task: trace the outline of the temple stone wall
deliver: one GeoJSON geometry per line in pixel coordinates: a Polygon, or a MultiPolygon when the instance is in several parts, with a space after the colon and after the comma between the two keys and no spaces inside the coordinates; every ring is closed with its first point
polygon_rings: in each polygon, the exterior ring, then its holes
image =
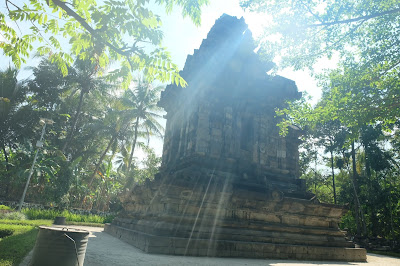
{"type": "Polygon", "coordinates": [[[278,120],[272,107],[256,105],[258,109],[254,109],[251,104],[245,105],[239,102],[228,104],[218,101],[204,102],[196,106],[190,106],[190,109],[180,111],[168,115],[164,142],[163,161],[163,167],[171,169],[178,166],[180,162],[189,159],[194,156],[206,156],[217,160],[221,159],[222,164],[224,160],[239,161],[251,167],[270,168],[293,179],[298,178],[298,147],[299,143],[297,130],[290,128],[290,134],[284,138],[279,135],[278,120]]]}

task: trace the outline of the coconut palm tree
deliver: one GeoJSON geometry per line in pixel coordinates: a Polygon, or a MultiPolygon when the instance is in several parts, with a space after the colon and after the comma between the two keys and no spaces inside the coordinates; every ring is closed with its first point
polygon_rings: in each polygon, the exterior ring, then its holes
{"type": "Polygon", "coordinates": [[[140,136],[145,136],[149,142],[149,136],[155,136],[162,137],[164,129],[158,120],[163,117],[159,113],[163,110],[156,105],[160,97],[160,93],[163,88],[162,86],[155,87],[150,83],[141,78],[139,78],[132,88],[128,89],[124,94],[122,98],[122,102],[127,108],[125,111],[126,115],[132,118],[131,122],[130,122],[133,129],[133,133],[131,141],[131,146],[127,169],[129,171],[132,164],[134,151],[137,144],[138,138],[140,136]]]}
{"type": "MultiPolygon", "coordinates": [[[[97,161],[93,172],[90,178],[89,186],[91,185],[95,178],[98,173],[99,169],[103,162],[106,157],[107,153],[112,150],[113,147],[117,141],[125,136],[128,127],[128,123],[127,119],[124,115],[120,109],[122,107],[118,104],[118,100],[113,99],[112,102],[112,106],[106,111],[105,116],[102,121],[98,121],[99,134],[106,136],[108,136],[108,140],[105,149],[101,152],[100,157],[97,161]]],[[[115,154],[115,152],[112,153],[115,154]]]]}
{"type": "Polygon", "coordinates": [[[76,59],[73,65],[68,70],[68,75],[64,77],[55,64],[50,62],[47,58],[43,58],[38,67],[32,68],[33,73],[35,78],[29,82],[29,88],[34,94],[34,98],[37,108],[41,110],[45,110],[54,114],[54,119],[58,120],[61,119],[58,113],[62,112],[64,117],[72,117],[66,126],[64,122],[65,118],[56,122],[65,128],[61,129],[64,135],[58,138],[63,140],[60,145],[62,153],[73,153],[71,146],[71,142],[76,140],[76,134],[80,129],[82,118],[86,113],[91,113],[92,107],[88,106],[90,99],[95,97],[99,93],[98,97],[102,98],[115,86],[106,81],[106,79],[99,76],[100,69],[97,63],[90,60],[86,60],[76,59]]]}
{"type": "Polygon", "coordinates": [[[79,100],[78,104],[76,108],[75,113],[71,122],[71,125],[62,148],[62,152],[64,153],[68,147],[69,144],[72,140],[77,127],[79,117],[81,114],[82,107],[84,103],[85,94],[86,95],[95,90],[102,89],[106,87],[110,88],[111,84],[104,81],[106,80],[101,78],[97,75],[100,69],[96,63],[94,63],[90,60],[83,60],[77,59],[74,64],[74,68],[71,69],[68,75],[68,80],[71,85],[75,85],[80,91],[79,100]]]}
{"type": "Polygon", "coordinates": [[[9,170],[8,159],[6,148],[12,146],[16,140],[28,127],[26,124],[30,121],[24,118],[28,114],[27,109],[30,109],[27,105],[26,88],[23,82],[18,82],[17,80],[18,70],[11,67],[9,67],[5,70],[0,72],[0,145],[5,157],[7,171],[9,170]]]}

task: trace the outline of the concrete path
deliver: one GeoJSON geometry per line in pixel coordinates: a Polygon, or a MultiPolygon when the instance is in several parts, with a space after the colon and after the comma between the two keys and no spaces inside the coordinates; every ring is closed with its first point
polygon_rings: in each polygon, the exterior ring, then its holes
{"type": "MultiPolygon", "coordinates": [[[[98,266],[102,265],[113,266],[141,265],[146,266],[151,265],[188,265],[193,266],[198,265],[215,266],[219,265],[238,266],[248,265],[278,266],[297,266],[316,265],[345,266],[396,266],[400,266],[400,258],[395,258],[371,254],[367,254],[367,263],[360,263],[308,261],[276,260],[245,259],[192,257],[173,256],[161,255],[147,254],[126,243],[103,232],[103,228],[76,226],[71,227],[90,231],[89,239],[84,264],[86,266],[98,266]]],[[[31,252],[19,266],[25,266],[29,265],[32,254],[31,252]]]]}

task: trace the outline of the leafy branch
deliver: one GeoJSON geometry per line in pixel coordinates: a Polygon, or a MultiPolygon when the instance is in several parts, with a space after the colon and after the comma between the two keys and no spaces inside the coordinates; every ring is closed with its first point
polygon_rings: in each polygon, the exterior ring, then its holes
{"type": "Polygon", "coordinates": [[[343,20],[328,22],[320,23],[316,24],[312,24],[304,26],[305,28],[318,27],[325,26],[329,26],[341,24],[347,24],[359,21],[364,21],[378,17],[379,17],[400,12],[400,8],[390,10],[376,13],[374,13],[369,15],[357,17],[355,18],[343,20]]]}
{"type": "Polygon", "coordinates": [[[132,62],[129,56],[133,53],[137,53],[140,55],[144,55],[142,53],[138,53],[138,49],[137,49],[136,45],[137,41],[128,49],[121,49],[115,46],[109,42],[105,40],[99,35],[97,30],[93,29],[86,21],[86,20],[66,5],[66,2],[65,2],[58,0],[52,0],[53,3],[65,11],[68,15],[72,17],[83,27],[96,39],[101,43],[107,46],[115,52],[125,57],[128,61],[132,69],[134,67],[132,62]]]}

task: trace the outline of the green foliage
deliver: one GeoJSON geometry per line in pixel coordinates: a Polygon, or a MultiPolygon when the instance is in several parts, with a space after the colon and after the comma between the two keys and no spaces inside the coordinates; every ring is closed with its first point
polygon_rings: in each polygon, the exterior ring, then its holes
{"type": "Polygon", "coordinates": [[[36,239],[38,229],[33,226],[29,225],[19,225],[13,224],[3,223],[3,220],[0,220],[0,231],[5,230],[9,230],[13,231],[13,234],[4,238],[0,240],[0,251],[1,249],[0,258],[0,265],[5,266],[18,265],[28,253],[34,246],[36,239]]]}
{"type": "Polygon", "coordinates": [[[313,108],[309,102],[310,99],[305,92],[299,100],[297,100],[288,102],[286,107],[282,109],[276,109],[276,113],[281,119],[277,125],[280,129],[280,135],[285,136],[288,134],[288,130],[289,126],[293,124],[300,126],[304,128],[314,127],[314,124],[319,121],[317,117],[314,116],[313,108]]]}
{"type": "Polygon", "coordinates": [[[389,126],[397,121],[397,119],[400,115],[398,105],[398,97],[400,89],[399,84],[396,79],[381,76],[381,73],[374,72],[374,69],[360,69],[355,62],[342,65],[336,70],[333,70],[324,75],[320,76],[320,81],[324,91],[323,98],[321,102],[315,111],[319,118],[325,121],[332,119],[339,119],[343,125],[356,130],[365,125],[372,124],[378,121],[385,126],[389,126]]]}
{"type": "MultiPolygon", "coordinates": [[[[67,221],[66,224],[69,225],[85,226],[96,227],[104,227],[104,223],[92,222],[81,222],[67,221]]],[[[109,223],[113,220],[112,219],[108,219],[110,220],[105,221],[105,223],[109,223]]]]}
{"type": "Polygon", "coordinates": [[[31,115],[30,117],[31,108],[26,103],[28,97],[28,93],[25,82],[17,81],[18,70],[9,67],[6,69],[0,71],[0,146],[6,163],[5,168],[10,168],[7,161],[9,155],[6,150],[7,146],[14,145],[17,140],[21,138],[26,134],[31,134],[30,128],[34,119],[31,115]],[[19,123],[15,123],[15,121],[19,121],[19,123]]]}
{"type": "Polygon", "coordinates": [[[98,215],[85,215],[72,213],[66,210],[62,211],[54,210],[35,209],[31,208],[29,209],[23,209],[22,212],[31,220],[37,220],[41,219],[50,220],[54,220],[57,216],[61,216],[66,217],[66,221],[77,222],[93,223],[97,223],[102,224],[110,222],[115,217],[111,215],[104,216],[98,215]]]}
{"type": "Polygon", "coordinates": [[[134,85],[134,88],[126,91],[121,99],[121,102],[125,108],[124,111],[124,115],[132,119],[127,123],[131,123],[133,129],[131,140],[130,154],[125,171],[130,171],[131,165],[132,165],[133,155],[139,137],[146,137],[149,143],[150,136],[156,136],[162,138],[163,126],[157,121],[163,117],[159,114],[163,111],[157,104],[160,97],[160,93],[163,88],[162,86],[153,87],[151,84],[140,78],[134,85]]]}
{"type": "Polygon", "coordinates": [[[270,56],[276,54],[283,55],[282,63],[291,65],[298,69],[306,67],[311,68],[316,60],[325,56],[330,57],[336,52],[345,60],[349,56],[356,54],[365,59],[365,66],[379,66],[391,68],[396,67],[398,60],[397,45],[399,33],[399,15],[400,11],[397,1],[375,0],[356,1],[352,0],[336,0],[332,1],[316,0],[301,0],[289,1],[279,0],[275,1],[253,0],[242,0],[241,4],[243,8],[272,15],[272,22],[266,24],[265,35],[259,38],[263,40],[262,47],[264,53],[270,56]]]}
{"type": "Polygon", "coordinates": [[[283,134],[287,133],[287,126],[291,123],[296,123],[302,126],[316,127],[317,122],[323,124],[331,120],[338,120],[345,126],[352,129],[352,139],[357,138],[357,134],[361,126],[378,122],[388,127],[400,119],[399,96],[400,88],[398,79],[399,69],[398,37],[400,32],[399,24],[400,12],[397,1],[378,0],[356,1],[351,0],[317,1],[306,0],[286,1],[242,0],[241,4],[243,8],[272,15],[272,22],[267,24],[265,31],[265,35],[261,37],[261,54],[265,54],[269,60],[277,55],[282,56],[283,67],[289,65],[297,69],[308,68],[312,69],[315,62],[319,59],[326,57],[330,58],[334,54],[339,55],[340,62],[338,68],[317,76],[323,91],[323,98],[314,109],[303,99],[290,105],[288,109],[280,110],[279,115],[285,114],[289,115],[280,124],[283,134]]]}
{"type": "Polygon", "coordinates": [[[16,220],[0,219],[0,224],[15,225],[33,226],[37,227],[43,225],[48,226],[52,225],[53,221],[51,220],[16,220]]]}
{"type": "MultiPolygon", "coordinates": [[[[149,0],[137,1],[78,1],[66,2],[58,0],[45,1],[32,1],[21,3],[10,1],[6,2],[7,12],[0,13],[0,27],[4,41],[0,42],[0,47],[5,55],[11,57],[14,64],[19,67],[35,48],[40,55],[48,55],[51,62],[56,63],[65,76],[68,71],[68,67],[73,61],[72,55],[84,60],[90,60],[103,68],[111,62],[115,62],[116,69],[109,74],[109,79],[116,80],[122,77],[125,88],[129,85],[132,78],[133,71],[143,71],[151,79],[175,82],[176,77],[180,84],[186,83],[179,75],[177,66],[171,62],[170,55],[161,45],[163,35],[160,29],[161,23],[160,17],[151,10],[149,0]],[[29,29],[21,32],[21,28],[29,29]],[[70,45],[65,45],[66,41],[70,45]],[[65,52],[67,48],[70,52],[65,52]]],[[[175,5],[181,7],[183,16],[189,16],[198,26],[201,16],[200,8],[209,2],[206,0],[157,0],[156,4],[164,6],[169,13],[175,5]]]]}
{"type": "Polygon", "coordinates": [[[141,166],[141,168],[137,167],[127,174],[128,175],[128,179],[125,185],[125,187],[130,188],[134,185],[139,183],[139,184],[144,182],[147,180],[153,180],[155,176],[155,175],[158,171],[161,164],[161,158],[156,156],[153,149],[148,148],[144,150],[147,154],[147,157],[140,162],[141,166]]]}
{"type": "Polygon", "coordinates": [[[14,232],[14,230],[7,228],[3,229],[0,229],[0,238],[2,238],[12,235],[14,232]]]}
{"type": "MultiPolygon", "coordinates": [[[[305,97],[295,102],[289,103],[288,108],[276,111],[282,118],[280,125],[282,135],[287,134],[289,124],[295,124],[303,128],[306,135],[317,142],[325,151],[330,153],[330,161],[327,166],[331,167],[331,175],[318,179],[312,177],[317,176],[308,157],[304,156],[302,170],[313,192],[329,202],[326,180],[333,179],[336,168],[340,169],[338,187],[338,202],[344,204],[349,202],[354,220],[347,220],[356,224],[356,233],[366,236],[383,236],[394,240],[398,235],[398,222],[397,199],[399,179],[392,176],[398,172],[398,151],[387,145],[390,138],[393,142],[393,132],[398,132],[400,86],[398,81],[399,67],[399,53],[393,51],[397,46],[399,10],[396,2],[376,1],[372,2],[334,1],[323,3],[319,1],[296,1],[289,3],[281,1],[250,1],[243,1],[244,6],[260,10],[274,10],[274,22],[268,30],[268,34],[279,33],[277,49],[270,52],[281,51],[284,56],[284,62],[297,68],[312,67],[316,60],[324,56],[330,57],[335,52],[339,53],[340,62],[337,68],[316,76],[323,91],[322,98],[315,106],[311,106],[305,97]],[[388,186],[392,187],[392,193],[388,193],[388,186]]],[[[274,38],[263,38],[268,42],[274,38]]],[[[264,48],[271,47],[269,43],[264,48]]]]}
{"type": "Polygon", "coordinates": [[[341,229],[345,230],[349,233],[353,235],[355,235],[357,231],[355,217],[354,219],[354,214],[352,211],[348,211],[342,218],[341,222],[339,225],[341,229]]]}
{"type": "Polygon", "coordinates": [[[125,185],[127,175],[117,170],[118,166],[113,166],[113,159],[126,147],[132,147],[133,143],[145,149],[152,136],[160,136],[162,128],[159,123],[156,105],[161,87],[152,88],[151,84],[143,80],[146,85],[140,94],[132,93],[133,97],[127,97],[128,91],[121,88],[118,83],[110,83],[98,76],[98,71],[94,68],[92,63],[79,60],[69,70],[69,74],[64,77],[55,65],[43,59],[37,68],[33,69],[33,78],[26,83],[24,103],[15,104],[17,113],[22,106],[28,107],[32,111],[19,117],[12,118],[12,124],[22,124],[26,119],[35,125],[28,131],[24,125],[25,132],[22,137],[16,129],[2,135],[5,144],[0,154],[0,194],[10,200],[19,200],[25,182],[36,150],[34,143],[39,139],[42,127],[38,122],[40,117],[51,118],[55,123],[46,127],[45,142],[38,154],[26,200],[28,201],[67,208],[74,207],[107,211],[111,207],[118,209],[118,195],[125,185]],[[136,127],[135,120],[140,116],[140,125],[136,127]],[[128,104],[128,99],[133,101],[132,105],[128,104]],[[143,138],[147,140],[147,144],[142,143],[143,138]]]}
{"type": "Polygon", "coordinates": [[[394,89],[386,89],[380,81],[372,83],[366,79],[354,79],[355,67],[343,72],[339,69],[320,79],[324,89],[322,98],[315,106],[311,106],[305,99],[289,104],[289,108],[278,111],[278,115],[283,115],[283,121],[281,125],[283,134],[291,123],[298,125],[304,129],[304,146],[306,151],[302,152],[301,171],[310,191],[317,195],[322,201],[332,203],[333,187],[333,173],[335,173],[335,185],[338,204],[348,204],[351,211],[343,220],[344,225],[354,234],[374,237],[379,236],[395,240],[399,235],[399,214],[398,210],[399,190],[398,166],[399,150],[395,146],[389,146],[388,142],[396,143],[398,132],[397,119],[400,115],[398,108],[394,108],[397,97],[394,89]],[[326,166],[331,168],[330,174],[323,174],[320,170],[320,162],[314,164],[315,152],[317,148],[310,149],[312,145],[319,146],[321,157],[323,149],[329,156],[326,166]],[[353,151],[355,155],[354,159],[350,156],[353,151]]]}
{"type": "Polygon", "coordinates": [[[6,213],[0,213],[0,219],[19,220],[26,220],[26,216],[22,213],[18,212],[8,212],[6,213]]]}
{"type": "Polygon", "coordinates": [[[10,206],[0,205],[0,210],[12,210],[12,208],[8,207],[10,206]]]}

